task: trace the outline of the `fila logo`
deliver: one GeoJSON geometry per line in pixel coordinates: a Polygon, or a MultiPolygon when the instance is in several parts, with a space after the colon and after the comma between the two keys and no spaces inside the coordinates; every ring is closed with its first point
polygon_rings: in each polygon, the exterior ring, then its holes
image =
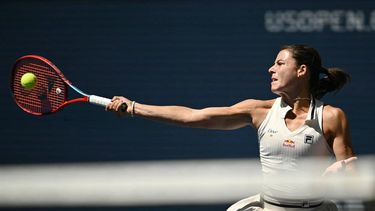
{"type": "Polygon", "coordinates": [[[289,139],[285,140],[284,139],[283,146],[284,147],[296,148],[295,147],[295,142],[293,140],[289,139]]]}
{"type": "Polygon", "coordinates": [[[305,135],[305,138],[304,143],[309,144],[313,144],[314,136],[312,135],[305,135]]]}

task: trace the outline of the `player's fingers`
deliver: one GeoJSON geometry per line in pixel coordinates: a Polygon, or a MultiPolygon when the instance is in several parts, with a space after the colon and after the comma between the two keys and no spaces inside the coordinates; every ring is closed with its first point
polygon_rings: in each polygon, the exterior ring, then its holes
{"type": "Polygon", "coordinates": [[[350,163],[358,159],[357,157],[351,157],[345,160],[346,163],[350,163]]]}
{"type": "Polygon", "coordinates": [[[111,101],[112,101],[112,102],[120,99],[120,96],[114,96],[111,101]]]}
{"type": "Polygon", "coordinates": [[[358,157],[351,157],[347,159],[346,159],[341,162],[342,166],[344,166],[358,159],[356,158],[358,157]]]}
{"type": "Polygon", "coordinates": [[[106,106],[106,110],[112,111],[116,111],[117,105],[118,103],[117,102],[119,101],[119,97],[117,96],[116,96],[112,98],[110,103],[106,106]]]}
{"type": "Polygon", "coordinates": [[[117,99],[113,101],[112,101],[110,105],[109,106],[110,109],[116,111],[118,110],[119,104],[121,104],[121,102],[117,99]]]}
{"type": "Polygon", "coordinates": [[[106,105],[105,109],[106,111],[110,111],[111,110],[112,102],[110,102],[110,103],[106,105]]]}

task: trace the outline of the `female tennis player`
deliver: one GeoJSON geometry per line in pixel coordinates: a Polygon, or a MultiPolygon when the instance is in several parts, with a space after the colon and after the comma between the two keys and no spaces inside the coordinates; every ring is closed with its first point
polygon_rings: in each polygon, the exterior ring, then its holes
{"type": "MultiPolygon", "coordinates": [[[[162,106],[142,104],[120,96],[113,97],[112,102],[107,106],[107,110],[114,111],[121,115],[138,116],[188,127],[227,130],[235,129],[250,125],[256,129],[258,134],[260,153],[263,175],[266,178],[277,175],[293,177],[296,172],[303,172],[308,168],[300,161],[306,158],[335,158],[336,160],[319,171],[318,176],[325,176],[344,169],[348,171],[351,167],[351,162],[355,159],[350,138],[348,121],[344,112],[339,108],[324,104],[320,99],[327,93],[338,90],[344,86],[350,78],[348,74],[337,68],[323,68],[319,53],[313,48],[305,45],[289,45],[281,48],[273,65],[268,69],[271,79],[271,91],[280,96],[275,99],[263,100],[248,99],[228,107],[210,107],[202,109],[195,109],[182,106],[162,106]],[[128,104],[127,112],[120,112],[120,106],[124,103],[128,104]]],[[[231,206],[227,211],[274,210],[337,210],[335,204],[324,199],[323,195],[317,196],[315,192],[305,187],[296,186],[289,182],[283,183],[279,181],[265,183],[262,193],[242,200],[231,206]]]]}

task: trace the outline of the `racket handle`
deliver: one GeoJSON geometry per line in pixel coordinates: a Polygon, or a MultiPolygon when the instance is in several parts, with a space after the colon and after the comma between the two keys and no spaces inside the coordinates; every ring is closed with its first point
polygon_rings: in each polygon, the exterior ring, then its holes
{"type": "MultiPolygon", "coordinates": [[[[89,98],[89,102],[93,104],[106,107],[110,102],[111,104],[111,99],[107,98],[94,95],[90,95],[89,98]]],[[[127,104],[125,103],[124,102],[121,106],[120,110],[123,112],[126,112],[127,110],[127,104]]]]}

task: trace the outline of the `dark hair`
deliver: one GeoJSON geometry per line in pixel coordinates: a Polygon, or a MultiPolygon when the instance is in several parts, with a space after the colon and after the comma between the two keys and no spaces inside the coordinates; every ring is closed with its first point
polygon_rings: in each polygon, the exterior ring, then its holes
{"type": "Polygon", "coordinates": [[[296,61],[298,66],[305,64],[310,72],[310,82],[309,80],[310,87],[310,91],[314,98],[321,99],[326,93],[340,90],[346,83],[350,81],[350,75],[338,68],[323,68],[321,58],[318,52],[313,48],[306,45],[286,45],[281,48],[281,50],[287,50],[291,52],[293,57],[296,61]]]}

